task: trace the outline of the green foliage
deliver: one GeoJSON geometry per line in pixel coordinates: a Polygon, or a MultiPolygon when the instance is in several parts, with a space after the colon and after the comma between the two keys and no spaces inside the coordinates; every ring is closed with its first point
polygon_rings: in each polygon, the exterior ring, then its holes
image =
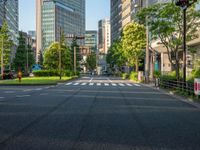
{"type": "Polygon", "coordinates": [[[27,50],[26,47],[26,43],[25,39],[22,34],[22,31],[19,35],[18,42],[19,40],[19,45],[18,45],[14,60],[13,61],[13,65],[16,71],[18,71],[20,69],[22,71],[24,71],[26,67],[26,54],[27,50]]]}
{"type": "Polygon", "coordinates": [[[123,67],[121,66],[125,64],[126,60],[122,47],[122,42],[119,38],[119,40],[114,41],[110,48],[109,47],[108,53],[106,59],[107,63],[110,64],[111,68],[115,66],[117,66],[119,68],[123,67]]]}
{"type": "Polygon", "coordinates": [[[25,70],[27,63],[27,58],[28,60],[28,68],[30,69],[34,63],[35,61],[33,52],[30,45],[27,45],[26,42],[25,38],[24,38],[22,33],[19,34],[18,42],[19,40],[19,45],[18,45],[14,60],[13,61],[13,66],[17,72],[20,68],[20,70],[25,71],[25,70]],[[27,56],[27,52],[28,54],[28,59],[27,56]]]}
{"type": "Polygon", "coordinates": [[[153,75],[155,79],[156,78],[159,78],[161,74],[160,71],[154,71],[153,75]]]}
{"type": "Polygon", "coordinates": [[[137,83],[138,79],[138,72],[131,72],[129,79],[133,81],[136,81],[137,83]]]}
{"type": "Polygon", "coordinates": [[[11,49],[13,45],[13,43],[9,34],[9,31],[8,26],[5,20],[0,30],[0,64],[1,62],[2,46],[2,37],[3,39],[3,50],[4,54],[3,59],[4,57],[3,61],[4,59],[4,66],[6,66],[10,65],[11,53],[11,49]]]}
{"type": "MultiPolygon", "coordinates": [[[[59,76],[60,74],[59,75],[59,70],[40,70],[38,71],[33,71],[34,76],[37,77],[48,77],[59,76]]],[[[63,76],[71,77],[74,76],[74,72],[70,70],[63,70],[62,73],[63,76]]],[[[79,73],[78,74],[79,76],[79,73]]]]}
{"type": "Polygon", "coordinates": [[[145,49],[146,41],[145,27],[144,26],[139,24],[135,22],[133,22],[129,24],[123,29],[122,41],[122,45],[123,51],[129,65],[135,65],[136,67],[136,72],[138,72],[139,64],[140,60],[144,57],[144,52],[143,50],[145,49]]]}
{"type": "Polygon", "coordinates": [[[96,68],[96,55],[97,54],[93,53],[89,55],[86,60],[86,65],[89,70],[92,71],[96,68]]]}
{"type": "Polygon", "coordinates": [[[120,76],[122,76],[122,79],[128,79],[129,78],[129,74],[125,73],[124,73],[120,76]]]}
{"type": "MultiPolygon", "coordinates": [[[[150,34],[152,40],[159,40],[166,49],[168,53],[169,60],[174,68],[176,68],[176,77],[179,81],[180,77],[179,71],[180,69],[180,63],[183,57],[179,57],[179,49],[182,45],[183,33],[182,35],[183,30],[183,26],[182,24],[183,20],[182,15],[182,10],[173,3],[163,3],[161,4],[157,4],[143,9],[137,14],[137,18],[138,22],[142,23],[145,25],[147,23],[149,28],[150,34]]],[[[200,21],[199,23],[200,15],[200,11],[195,11],[194,7],[190,7],[187,12],[187,32],[186,30],[187,36],[187,41],[189,41],[198,37],[197,32],[200,26],[200,21]]]]}
{"type": "Polygon", "coordinates": [[[50,69],[55,70],[59,68],[59,51],[61,51],[61,68],[65,70],[70,70],[72,69],[71,60],[71,55],[70,50],[67,46],[63,44],[61,45],[61,49],[59,49],[59,43],[55,42],[54,44],[53,42],[47,50],[45,50],[44,55],[44,65],[46,69],[50,69]]]}

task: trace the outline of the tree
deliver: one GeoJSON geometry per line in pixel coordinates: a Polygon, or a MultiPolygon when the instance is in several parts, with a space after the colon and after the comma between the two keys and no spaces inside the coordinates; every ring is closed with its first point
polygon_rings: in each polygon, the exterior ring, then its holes
{"type": "Polygon", "coordinates": [[[145,49],[146,41],[145,27],[144,26],[139,24],[135,22],[132,22],[126,26],[125,27],[123,30],[122,41],[122,46],[124,53],[125,56],[129,65],[135,65],[136,71],[137,73],[139,69],[139,63],[140,61],[143,57],[144,52],[143,50],[145,49]]]}
{"type": "Polygon", "coordinates": [[[26,43],[25,39],[22,34],[21,32],[19,35],[18,42],[19,40],[19,45],[18,45],[14,60],[13,61],[13,65],[16,71],[20,70],[19,69],[23,71],[25,70],[26,66],[26,43]]]}
{"type": "Polygon", "coordinates": [[[30,69],[33,65],[35,62],[34,54],[32,48],[30,44],[27,45],[28,51],[28,67],[29,71],[30,69]]]}
{"type": "Polygon", "coordinates": [[[126,61],[126,57],[125,59],[122,47],[122,43],[121,39],[117,39],[119,40],[114,41],[110,48],[109,47],[108,53],[106,59],[107,62],[110,66],[112,68],[116,66],[117,66],[120,70],[125,63],[126,61]]]}
{"type": "MultiPolygon", "coordinates": [[[[6,21],[5,20],[0,30],[0,40],[2,41],[2,36],[3,38],[3,51],[4,55],[3,57],[4,59],[3,58],[4,62],[4,66],[9,66],[11,61],[11,49],[13,45],[13,42],[10,37],[9,32],[8,26],[6,21]]],[[[0,44],[0,62],[1,64],[1,60],[2,48],[1,50],[2,46],[2,42],[1,41],[0,44]]]]}
{"type": "Polygon", "coordinates": [[[57,70],[59,67],[59,51],[61,50],[61,68],[67,70],[69,70],[73,67],[71,67],[70,50],[68,47],[63,44],[62,43],[61,48],[60,50],[59,47],[59,43],[57,42],[55,42],[51,44],[49,48],[45,50],[44,57],[44,64],[45,68],[49,69],[53,69],[57,70]]]}
{"type": "MultiPolygon", "coordinates": [[[[180,80],[180,66],[182,58],[180,56],[182,49],[183,29],[182,10],[173,3],[166,3],[164,4],[157,4],[145,9],[141,10],[137,15],[138,21],[145,24],[147,23],[149,27],[149,30],[151,34],[151,39],[160,41],[162,45],[166,48],[168,55],[169,60],[171,64],[176,71],[176,74],[177,80],[180,80]]],[[[187,27],[186,31],[187,35],[187,41],[197,38],[197,32],[200,26],[200,21],[199,23],[200,16],[200,12],[196,11],[194,7],[190,7],[187,12],[187,27]]]]}
{"type": "Polygon", "coordinates": [[[89,70],[92,71],[96,68],[96,54],[95,53],[92,53],[87,57],[86,61],[86,65],[89,70]]]}

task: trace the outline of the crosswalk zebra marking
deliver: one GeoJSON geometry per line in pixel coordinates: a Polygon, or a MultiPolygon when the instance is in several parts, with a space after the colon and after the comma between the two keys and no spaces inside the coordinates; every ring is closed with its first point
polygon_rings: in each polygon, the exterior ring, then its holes
{"type": "Polygon", "coordinates": [[[135,86],[140,87],[142,85],[137,84],[134,84],[135,86]]]}
{"type": "Polygon", "coordinates": [[[128,83],[125,85],[130,86],[134,86],[128,83]]]}
{"type": "Polygon", "coordinates": [[[117,84],[113,83],[112,82],[112,86],[117,86],[117,84]]]}
{"type": "Polygon", "coordinates": [[[75,83],[72,85],[76,85],[74,86],[81,84],[79,83],[75,83]]]}
{"type": "Polygon", "coordinates": [[[97,86],[101,86],[101,83],[97,83],[97,86]]]}
{"type": "Polygon", "coordinates": [[[121,83],[118,85],[122,86],[126,86],[124,84],[121,83]]]}
{"type": "Polygon", "coordinates": [[[93,83],[89,83],[89,86],[93,86],[95,84],[93,83]]]}
{"type": "Polygon", "coordinates": [[[109,84],[108,83],[104,83],[105,86],[109,86],[109,84]]]}
{"type": "Polygon", "coordinates": [[[81,85],[85,86],[87,83],[82,83],[81,85]]]}
{"type": "Polygon", "coordinates": [[[71,82],[69,83],[65,84],[67,85],[71,85],[73,83],[71,82]]]}

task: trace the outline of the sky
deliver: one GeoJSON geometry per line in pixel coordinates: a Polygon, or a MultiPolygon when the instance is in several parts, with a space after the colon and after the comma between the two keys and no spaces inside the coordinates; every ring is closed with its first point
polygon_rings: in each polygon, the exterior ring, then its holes
{"type": "MultiPolygon", "coordinates": [[[[86,30],[97,30],[98,26],[98,22],[100,19],[109,18],[110,16],[110,0],[86,0],[86,30]]],[[[19,29],[20,31],[24,31],[26,32],[30,30],[35,30],[36,22],[36,15],[35,17],[36,12],[35,3],[36,5],[36,0],[19,0],[19,29]]]]}

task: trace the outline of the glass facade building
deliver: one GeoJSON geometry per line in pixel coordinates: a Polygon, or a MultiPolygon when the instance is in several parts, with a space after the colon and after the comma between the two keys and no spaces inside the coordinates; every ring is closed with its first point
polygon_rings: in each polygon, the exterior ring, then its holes
{"type": "Polygon", "coordinates": [[[16,46],[18,43],[18,27],[19,29],[18,21],[19,23],[18,18],[18,0],[4,0],[0,2],[0,26],[2,26],[4,19],[7,22],[11,37],[11,39],[14,43],[16,46]]]}
{"type": "Polygon", "coordinates": [[[91,31],[86,31],[85,36],[85,46],[91,48],[92,51],[96,53],[97,51],[97,31],[95,31],[89,30],[91,31]]]}
{"type": "MultiPolygon", "coordinates": [[[[37,46],[37,52],[42,51],[43,51],[48,47],[49,47],[51,43],[55,41],[59,41],[60,35],[60,28],[65,35],[74,34],[76,35],[80,35],[84,36],[85,34],[85,0],[37,0],[37,30],[37,41],[38,39],[37,46]]],[[[80,45],[81,45],[85,42],[81,42],[80,45]]]]}

